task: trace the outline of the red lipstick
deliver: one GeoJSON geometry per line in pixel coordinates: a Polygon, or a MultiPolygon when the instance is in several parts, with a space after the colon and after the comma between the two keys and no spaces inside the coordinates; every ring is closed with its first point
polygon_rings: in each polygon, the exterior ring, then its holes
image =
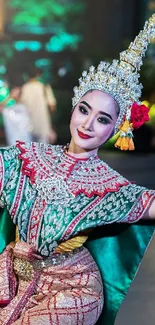
{"type": "Polygon", "coordinates": [[[77,130],[79,137],[81,137],[83,139],[88,139],[92,138],[92,137],[79,131],[80,130],[77,130]]]}

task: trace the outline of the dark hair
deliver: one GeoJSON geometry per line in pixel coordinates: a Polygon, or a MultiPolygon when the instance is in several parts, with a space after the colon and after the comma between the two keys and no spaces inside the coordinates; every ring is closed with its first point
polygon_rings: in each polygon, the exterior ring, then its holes
{"type": "Polygon", "coordinates": [[[113,99],[115,103],[115,107],[117,115],[118,116],[119,116],[120,110],[120,108],[116,100],[111,96],[113,99]]]}
{"type": "MultiPolygon", "coordinates": [[[[113,96],[109,94],[105,91],[106,95],[107,94],[112,98],[114,102],[117,115],[118,117],[120,110],[120,108],[115,98],[111,97],[113,96]]],[[[88,91],[83,95],[83,97],[86,93],[90,93],[94,91],[95,90],[97,89],[93,89],[88,91]]],[[[103,92],[104,92],[104,91],[100,90],[103,92]]]]}
{"type": "Polygon", "coordinates": [[[29,77],[30,78],[34,78],[38,76],[41,76],[42,74],[42,70],[34,66],[30,67],[29,67],[27,72],[29,77]]]}
{"type": "Polygon", "coordinates": [[[17,87],[22,87],[24,83],[24,79],[22,75],[17,73],[12,77],[14,78],[10,78],[8,79],[9,85],[10,90],[11,90],[17,87]]]}

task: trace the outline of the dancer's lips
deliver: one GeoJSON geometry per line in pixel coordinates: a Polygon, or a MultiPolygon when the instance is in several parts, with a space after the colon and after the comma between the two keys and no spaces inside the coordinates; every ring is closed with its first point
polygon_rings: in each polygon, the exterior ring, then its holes
{"type": "Polygon", "coordinates": [[[83,139],[88,139],[92,138],[92,137],[88,135],[81,132],[82,131],[77,130],[79,137],[81,137],[83,139]]]}

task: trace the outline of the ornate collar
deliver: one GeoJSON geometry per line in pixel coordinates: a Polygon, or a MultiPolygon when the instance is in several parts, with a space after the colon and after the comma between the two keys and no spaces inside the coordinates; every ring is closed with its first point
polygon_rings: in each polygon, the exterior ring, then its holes
{"type": "Polygon", "coordinates": [[[16,146],[20,149],[19,159],[23,160],[22,169],[22,173],[30,178],[31,184],[39,184],[39,186],[43,188],[44,184],[48,183],[50,187],[50,192],[54,192],[56,190],[55,186],[61,187],[65,187],[68,192],[74,196],[82,193],[89,197],[96,195],[103,197],[109,192],[113,192],[118,191],[119,187],[129,184],[129,181],[112,169],[95,155],[87,159],[78,159],[65,153],[63,146],[54,146],[47,144],[32,143],[28,144],[21,142],[17,142],[16,146]]]}

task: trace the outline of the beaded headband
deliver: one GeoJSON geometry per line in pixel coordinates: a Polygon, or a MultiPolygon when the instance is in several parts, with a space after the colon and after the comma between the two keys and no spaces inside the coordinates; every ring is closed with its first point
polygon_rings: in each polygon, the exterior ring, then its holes
{"type": "Polygon", "coordinates": [[[143,86],[139,82],[139,78],[140,76],[138,72],[142,64],[142,59],[145,55],[146,50],[151,38],[155,38],[155,15],[154,13],[148,21],[146,21],[143,29],[135,39],[134,42],[131,42],[128,49],[120,53],[120,60],[113,60],[111,64],[107,62],[101,61],[97,68],[91,66],[88,72],[83,70],[82,76],[79,80],[79,86],[73,88],[74,94],[72,101],[73,108],[89,90],[100,90],[107,93],[115,99],[119,106],[120,110],[118,118],[114,129],[115,135],[120,129],[120,139],[116,143],[116,147],[127,150],[134,150],[134,145],[132,140],[133,136],[132,132],[134,125],[131,120],[133,105],[135,110],[139,105],[143,106],[139,100],[143,86]],[[120,140],[124,139],[124,145],[122,146],[120,140]]]}

